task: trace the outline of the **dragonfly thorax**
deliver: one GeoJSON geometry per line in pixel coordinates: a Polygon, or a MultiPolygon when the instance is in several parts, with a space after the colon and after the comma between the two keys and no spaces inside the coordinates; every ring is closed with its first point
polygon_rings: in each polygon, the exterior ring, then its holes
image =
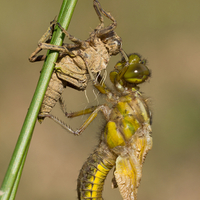
{"type": "Polygon", "coordinates": [[[147,105],[144,99],[139,93],[140,92],[136,91],[130,94],[123,96],[120,97],[118,102],[114,105],[108,122],[106,125],[104,132],[104,137],[107,144],[111,149],[118,146],[125,146],[138,129],[143,127],[144,124],[149,124],[150,126],[150,113],[147,105]]]}

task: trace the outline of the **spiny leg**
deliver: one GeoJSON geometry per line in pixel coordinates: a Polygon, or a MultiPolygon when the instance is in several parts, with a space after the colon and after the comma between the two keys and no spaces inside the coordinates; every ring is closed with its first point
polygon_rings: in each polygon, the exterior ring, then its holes
{"type": "Polygon", "coordinates": [[[61,109],[67,118],[72,118],[80,116],[87,114],[89,114],[93,112],[98,106],[94,106],[90,108],[82,110],[83,111],[74,112],[70,112],[72,113],[67,112],[66,106],[64,101],[62,97],[62,95],[59,99],[59,102],[61,109]]]}
{"type": "Polygon", "coordinates": [[[100,12],[105,16],[112,21],[113,21],[113,23],[105,28],[103,30],[102,28],[98,30],[97,36],[100,37],[103,35],[107,34],[115,29],[117,25],[117,23],[113,16],[109,13],[107,12],[103,9],[98,1],[99,0],[94,0],[94,7],[101,23],[103,23],[102,14],[101,16],[100,12]]]}
{"type": "Polygon", "coordinates": [[[81,46],[85,45],[84,44],[84,41],[81,40],[75,37],[70,34],[58,23],[57,24],[62,31],[68,38],[68,39],[76,44],[80,45],[81,46]]]}
{"type": "Polygon", "coordinates": [[[42,37],[38,42],[38,44],[41,43],[45,42],[51,39],[51,38],[53,34],[54,29],[56,24],[56,16],[53,20],[53,21],[50,22],[50,25],[47,30],[42,37]]]}
{"type": "Polygon", "coordinates": [[[62,47],[63,46],[69,49],[76,48],[80,46],[79,44],[71,43],[72,44],[64,43],[63,43],[62,47]]]}
{"type": "Polygon", "coordinates": [[[59,52],[67,54],[72,57],[76,57],[75,56],[72,51],[71,51],[65,46],[54,45],[46,43],[40,43],[38,46],[42,49],[50,50],[59,51],[59,52]]]}
{"type": "MultiPolygon", "coordinates": [[[[62,46],[63,47],[67,49],[68,50],[67,53],[70,57],[74,57],[76,56],[72,53],[73,52],[68,49],[76,48],[80,46],[79,44],[73,44],[63,43],[62,46]]],[[[66,52],[60,52],[59,57],[62,57],[66,55],[66,52]]]]}
{"type": "MultiPolygon", "coordinates": [[[[43,35],[39,41],[38,40],[38,45],[42,43],[46,43],[50,42],[54,29],[56,22],[56,16],[52,22],[50,22],[50,25],[47,30],[43,35]]],[[[34,52],[30,55],[29,60],[31,62],[33,62],[45,60],[46,56],[44,55],[35,56],[42,50],[42,49],[39,45],[34,52]]]]}
{"type": "Polygon", "coordinates": [[[103,28],[104,26],[104,21],[103,17],[100,12],[98,8],[98,5],[101,5],[96,1],[94,0],[93,2],[93,6],[95,10],[100,21],[100,25],[99,26],[98,25],[96,29],[98,30],[103,28]]]}
{"type": "MultiPolygon", "coordinates": [[[[80,128],[75,131],[66,124],[54,116],[50,114],[40,115],[38,116],[41,117],[48,117],[57,123],[61,126],[66,130],[75,135],[79,136],[88,126],[92,121],[96,118],[99,111],[103,112],[103,113],[107,120],[109,119],[110,109],[107,105],[101,105],[96,107],[91,108],[91,112],[93,110],[92,114],[88,117],[88,118],[83,124],[80,128]]],[[[89,113],[85,113],[84,109],[83,111],[79,111],[77,116],[83,115],[89,113]]],[[[75,115],[72,117],[76,117],[75,115]]],[[[88,110],[90,109],[85,109],[88,110]]]]}
{"type": "Polygon", "coordinates": [[[29,58],[29,61],[32,62],[42,61],[45,60],[46,56],[47,55],[42,55],[36,56],[42,49],[39,47],[38,46],[34,52],[33,52],[29,58]]]}

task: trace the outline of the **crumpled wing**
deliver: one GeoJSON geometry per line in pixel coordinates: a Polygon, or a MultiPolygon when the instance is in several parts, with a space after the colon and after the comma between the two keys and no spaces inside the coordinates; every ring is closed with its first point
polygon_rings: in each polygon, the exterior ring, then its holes
{"type": "Polygon", "coordinates": [[[117,157],[116,162],[116,168],[114,172],[115,177],[112,181],[113,185],[113,187],[118,187],[123,198],[123,200],[136,200],[137,198],[137,190],[139,186],[142,175],[142,165],[145,159],[148,152],[152,147],[152,138],[150,134],[151,132],[151,128],[148,124],[144,124],[142,129],[138,129],[134,136],[132,137],[130,142],[128,146],[123,149],[123,151],[121,151],[121,155],[117,157]]]}
{"type": "Polygon", "coordinates": [[[123,200],[136,200],[137,196],[137,189],[139,185],[142,174],[142,164],[140,164],[139,160],[130,155],[125,157],[119,156],[118,157],[116,161],[116,168],[114,173],[116,182],[117,182],[118,187],[123,198],[123,200]]]}

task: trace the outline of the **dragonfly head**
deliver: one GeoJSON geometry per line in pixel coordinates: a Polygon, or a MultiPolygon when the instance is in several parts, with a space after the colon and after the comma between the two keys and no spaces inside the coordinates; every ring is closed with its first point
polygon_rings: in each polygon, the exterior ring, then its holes
{"type": "Polygon", "coordinates": [[[124,53],[125,57],[122,60],[115,65],[115,70],[113,70],[110,74],[110,79],[113,84],[114,82],[114,84],[119,91],[123,91],[125,87],[128,88],[137,88],[137,85],[142,83],[146,81],[150,76],[150,71],[147,67],[146,64],[146,60],[141,60],[141,57],[137,54],[133,53],[135,54],[131,54],[127,57],[124,53]]]}

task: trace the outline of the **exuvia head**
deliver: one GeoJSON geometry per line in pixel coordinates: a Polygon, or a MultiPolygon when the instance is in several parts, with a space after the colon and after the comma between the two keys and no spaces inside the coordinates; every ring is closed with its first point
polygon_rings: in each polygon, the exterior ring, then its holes
{"type": "Polygon", "coordinates": [[[107,49],[109,54],[111,55],[115,55],[119,53],[120,51],[121,53],[122,42],[121,38],[117,35],[116,36],[115,32],[111,32],[113,33],[110,33],[106,35],[102,38],[101,39],[107,49]]]}

